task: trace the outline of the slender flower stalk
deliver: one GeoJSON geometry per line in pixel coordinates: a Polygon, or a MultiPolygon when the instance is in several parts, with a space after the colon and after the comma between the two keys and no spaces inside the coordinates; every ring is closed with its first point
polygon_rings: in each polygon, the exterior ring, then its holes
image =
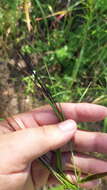
{"type": "MultiPolygon", "coordinates": [[[[47,100],[48,102],[51,106],[54,112],[59,120],[60,121],[64,121],[65,119],[63,112],[61,108],[61,105],[56,103],[56,102],[51,93],[41,78],[41,77],[37,71],[35,71],[31,60],[29,56],[28,55],[24,55],[19,52],[18,53],[25,62],[26,66],[25,70],[22,71],[27,74],[29,77],[31,74],[32,78],[32,80],[34,83],[36,87],[38,83],[41,89],[43,94],[47,100]]],[[[55,170],[51,165],[50,167],[49,161],[46,155],[43,156],[39,158],[39,159],[50,171],[60,182],[61,183],[63,184],[65,188],[73,188],[71,189],[75,190],[77,189],[75,185],[70,182],[65,175],[62,170],[62,164],[61,153],[60,149],[58,149],[55,151],[56,159],[56,166],[55,170]]]]}
{"type": "MultiPolygon", "coordinates": [[[[65,120],[63,112],[62,112],[60,104],[56,104],[55,100],[52,95],[48,88],[46,86],[41,78],[41,77],[38,73],[38,72],[34,70],[32,62],[30,59],[31,58],[27,55],[24,55],[20,53],[21,57],[22,57],[26,64],[26,67],[27,71],[25,71],[29,76],[29,74],[32,75],[32,79],[36,87],[37,83],[38,83],[41,89],[43,94],[46,98],[48,102],[51,106],[52,107],[54,112],[59,120],[59,121],[63,121],[65,120]]],[[[61,153],[59,149],[55,151],[56,153],[56,167],[58,171],[61,171],[62,169],[61,157],[61,153]]]]}

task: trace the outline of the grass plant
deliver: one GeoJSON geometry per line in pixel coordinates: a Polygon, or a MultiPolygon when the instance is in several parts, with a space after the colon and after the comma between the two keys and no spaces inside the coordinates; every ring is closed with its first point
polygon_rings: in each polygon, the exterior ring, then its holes
{"type": "MultiPolygon", "coordinates": [[[[27,55],[24,56],[24,55],[19,52],[18,53],[24,60],[26,64],[26,71],[24,68],[22,71],[29,76],[30,75],[32,80],[35,85],[35,86],[39,85],[43,94],[46,98],[48,102],[51,106],[53,110],[60,122],[65,120],[65,118],[62,110],[61,107],[60,102],[58,105],[56,102],[48,88],[47,88],[40,75],[37,69],[34,69],[34,68],[31,61],[29,56],[27,55]]],[[[76,185],[75,185],[69,181],[63,172],[62,168],[62,164],[61,153],[60,149],[58,149],[55,151],[56,159],[56,165],[55,170],[49,163],[49,161],[46,155],[43,156],[39,158],[39,159],[58,180],[61,184],[63,184],[65,189],[72,188],[73,190],[77,190],[77,189],[76,185]]],[[[19,127],[21,127],[20,125],[19,127]]],[[[20,67],[19,68],[20,70],[20,67]]]]}

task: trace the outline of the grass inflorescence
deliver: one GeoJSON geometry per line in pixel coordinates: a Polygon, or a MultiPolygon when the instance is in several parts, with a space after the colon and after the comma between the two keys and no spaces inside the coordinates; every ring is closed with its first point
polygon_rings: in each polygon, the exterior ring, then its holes
{"type": "MultiPolygon", "coordinates": [[[[43,81],[40,74],[39,73],[37,69],[37,67],[35,70],[29,55],[24,55],[19,52],[18,51],[18,55],[22,57],[25,62],[26,66],[22,71],[23,73],[27,74],[27,75],[32,77],[32,80],[35,86],[39,85],[40,88],[43,94],[47,100],[48,102],[51,106],[53,110],[60,122],[65,120],[65,117],[62,110],[60,103],[58,104],[57,104],[50,91],[47,87],[45,83],[43,81]]],[[[43,156],[39,158],[39,159],[44,166],[48,168],[48,169],[57,179],[64,187],[66,189],[70,189],[77,190],[78,187],[67,179],[67,178],[63,172],[62,167],[62,162],[61,153],[60,149],[56,149],[58,150],[55,150],[56,162],[56,167],[54,168],[49,164],[49,160],[46,155],[43,156]]],[[[20,67],[19,68],[20,70],[20,67]]]]}

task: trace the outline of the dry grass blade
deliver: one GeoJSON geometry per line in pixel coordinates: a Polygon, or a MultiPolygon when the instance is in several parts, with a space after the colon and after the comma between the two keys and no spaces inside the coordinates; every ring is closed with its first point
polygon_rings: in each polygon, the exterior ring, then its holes
{"type": "Polygon", "coordinates": [[[23,8],[25,13],[26,20],[28,31],[30,32],[32,27],[31,26],[30,14],[29,11],[31,6],[31,2],[28,0],[24,0],[23,4],[23,8]]]}

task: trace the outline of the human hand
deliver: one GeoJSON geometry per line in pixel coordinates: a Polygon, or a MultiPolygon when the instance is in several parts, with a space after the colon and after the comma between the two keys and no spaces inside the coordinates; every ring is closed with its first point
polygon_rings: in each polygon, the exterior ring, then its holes
{"type": "MultiPolygon", "coordinates": [[[[49,151],[61,147],[65,144],[71,139],[74,144],[75,150],[82,153],[77,155],[74,158],[75,164],[80,168],[83,173],[92,173],[107,172],[107,162],[86,156],[83,152],[94,152],[107,153],[107,147],[106,149],[107,139],[107,134],[105,134],[76,130],[76,124],[74,121],[78,122],[99,121],[103,119],[107,116],[107,108],[101,106],[84,103],[78,104],[74,104],[66,103],[61,105],[64,112],[65,117],[69,120],[59,124],[55,115],[52,110],[49,106],[45,106],[28,113],[21,114],[8,119],[8,122],[6,121],[0,123],[0,186],[2,190],[8,190],[6,189],[17,190],[34,190],[35,186],[38,188],[46,184],[53,184],[57,183],[56,179],[50,175],[49,171],[45,168],[38,162],[37,158],[49,151]],[[69,129],[66,132],[64,126],[69,129]],[[20,130],[19,126],[25,129],[20,130]],[[63,130],[60,129],[62,125],[63,130]]],[[[63,148],[62,158],[64,173],[69,174],[69,178],[75,178],[72,172],[71,162],[71,155],[68,148],[63,148]]],[[[97,182],[90,182],[84,185],[88,188],[92,186],[97,182]]]]}

